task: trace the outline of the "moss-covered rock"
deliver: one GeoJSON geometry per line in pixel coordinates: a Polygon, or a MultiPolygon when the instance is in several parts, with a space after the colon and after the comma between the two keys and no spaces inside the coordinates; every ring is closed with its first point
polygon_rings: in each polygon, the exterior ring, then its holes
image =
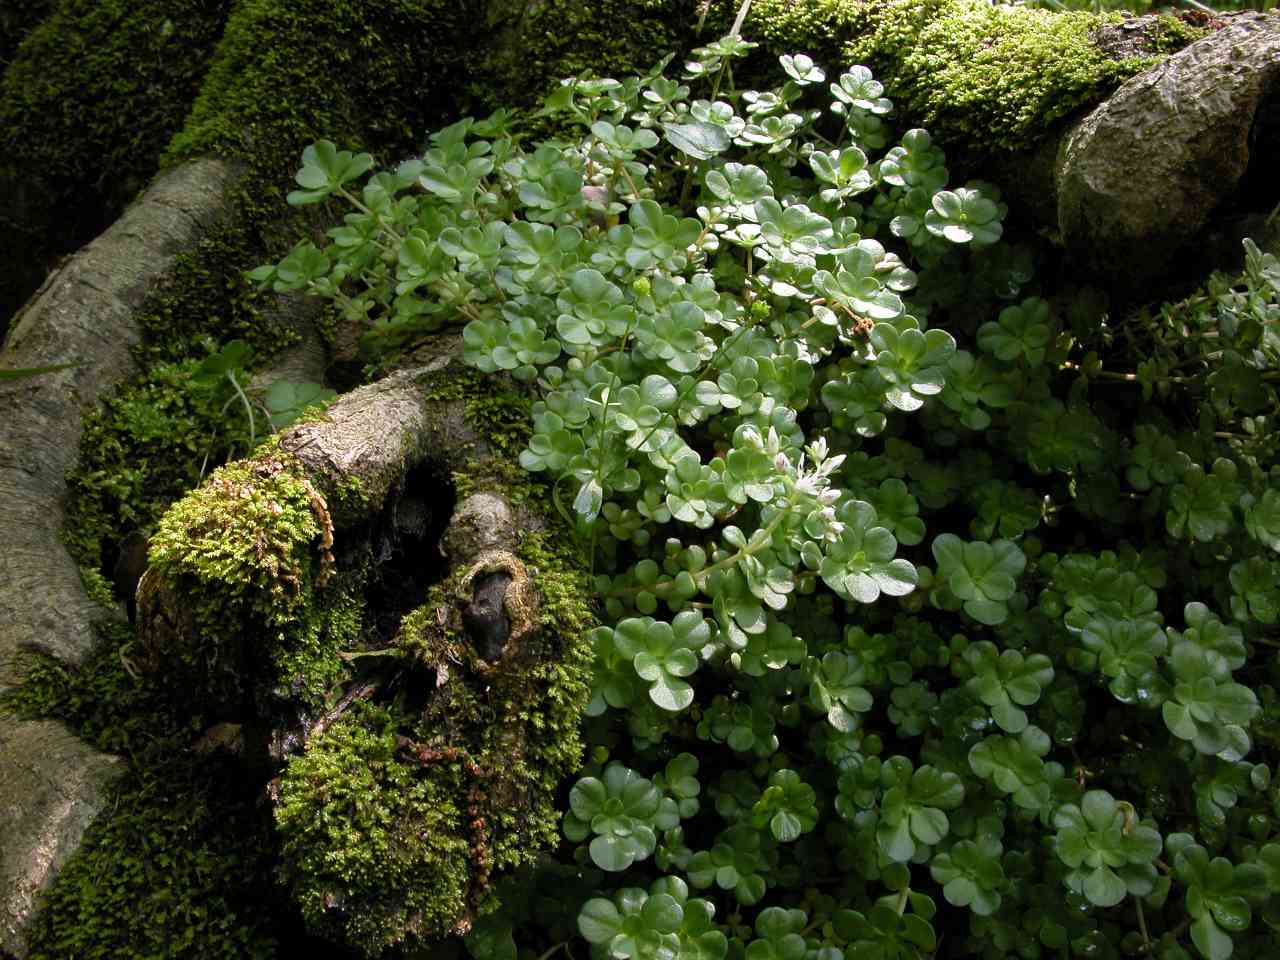
{"type": "MultiPolygon", "coordinates": [[[[429,942],[463,929],[494,904],[492,879],[528,864],[559,841],[556,790],[581,760],[580,722],[591,680],[591,585],[580,547],[546,510],[547,495],[509,459],[527,427],[527,399],[485,388],[478,375],[442,372],[416,386],[432,405],[486,433],[484,445],[470,431],[455,438],[466,449],[420,451],[402,463],[385,498],[365,497],[335,469],[312,471],[272,441],[252,458],[222,467],[166,513],[151,543],[150,566],[139,587],[140,663],[210,719],[236,718],[272,731],[275,757],[298,748],[274,787],[284,876],[312,932],[370,955],[405,941],[429,942]],[[517,501],[522,522],[509,525],[511,543],[476,558],[450,546],[453,568],[443,581],[416,587],[426,599],[401,620],[389,580],[401,500],[410,496],[440,501],[442,492],[415,487],[448,483],[438,470],[415,464],[423,456],[457,462],[457,485],[517,501]],[[500,656],[474,642],[467,623],[469,596],[497,571],[507,574],[504,642],[500,656]],[[346,498],[345,520],[336,544],[327,502],[346,498]],[[389,616],[399,625],[393,640],[381,630],[389,616]]],[[[363,450],[335,407],[321,427],[363,450]]],[[[436,533],[416,532],[434,550],[436,533]]],[[[426,556],[407,564],[432,569],[426,556]]]]}
{"type": "MultiPolygon", "coordinates": [[[[805,52],[833,73],[838,73],[836,68],[847,64],[843,48],[857,30],[864,27],[866,3],[862,0],[807,0],[803,4],[787,0],[754,0],[743,29],[743,35],[751,41],[761,43],[774,56],[789,52],[805,52]]],[[[736,5],[719,9],[721,30],[727,30],[736,10],[736,5]]]]}
{"type": "Polygon", "coordinates": [[[79,849],[62,867],[55,884],[43,896],[35,920],[24,933],[29,960],[110,960],[120,957],[184,960],[188,958],[266,958],[276,956],[277,937],[290,933],[289,906],[270,878],[275,855],[271,818],[260,802],[261,786],[226,758],[212,759],[187,750],[204,720],[186,704],[179,711],[162,678],[139,673],[133,631],[124,623],[107,626],[100,648],[80,668],[72,668],[48,656],[32,656],[25,683],[0,699],[0,710],[25,718],[58,717],[84,742],[127,759],[130,770],[111,787],[105,813],[88,829],[79,849]]]}
{"type": "Polygon", "coordinates": [[[482,112],[500,107],[536,106],[560,78],[582,74],[619,77],[645,71],[668,52],[689,46],[692,6],[670,0],[532,0],[528,2],[500,2],[489,2],[492,40],[471,52],[470,75],[465,86],[470,110],[482,112]]]}
{"type": "Polygon", "coordinates": [[[114,219],[155,173],[160,153],[182,123],[203,82],[205,70],[232,3],[227,0],[59,0],[19,46],[0,79],[0,259],[7,265],[0,277],[0,331],[56,259],[88,241],[114,219]]]}
{"type": "Polygon", "coordinates": [[[163,157],[166,164],[211,153],[240,159],[252,165],[257,175],[277,186],[285,185],[304,146],[323,136],[345,145],[354,145],[389,160],[410,149],[424,131],[455,112],[451,91],[457,87],[466,64],[465,53],[482,5],[475,0],[249,0],[236,6],[185,128],[174,138],[163,157]]]}
{"type": "Polygon", "coordinates": [[[255,801],[256,792],[225,759],[211,766],[206,758],[182,754],[133,772],[114,788],[109,814],[92,824],[80,849],[64,867],[27,934],[28,960],[115,960],[126,957],[160,960],[266,960],[277,955],[277,934],[286,927],[277,915],[283,906],[268,884],[272,848],[270,820],[255,801]]]}
{"type": "MultiPolygon", "coordinates": [[[[429,943],[453,932],[465,932],[476,918],[497,906],[493,885],[498,878],[528,865],[559,842],[558,786],[581,762],[580,720],[589,696],[593,652],[587,636],[595,622],[588,575],[577,546],[560,532],[524,530],[513,553],[494,551],[456,567],[450,577],[429,589],[425,602],[403,618],[391,652],[401,654],[396,699],[350,711],[290,761],[279,782],[277,819],[284,846],[284,874],[303,910],[309,929],[372,956],[392,945],[429,943]],[[477,581],[501,568],[513,581],[506,589],[510,631],[499,654],[477,646],[467,632],[465,604],[477,581]]],[[[505,492],[492,473],[484,469],[472,484],[495,493],[505,492]]]]}
{"type": "Polygon", "coordinates": [[[844,48],[846,62],[866,64],[882,79],[900,114],[912,124],[923,125],[940,141],[978,150],[1017,149],[1027,146],[1057,121],[1099,101],[1122,82],[1198,36],[1196,32],[1174,17],[1163,17],[1122,55],[1096,42],[1100,31],[1121,22],[1120,14],[1058,13],[1028,6],[991,5],[981,0],[848,0],[850,39],[844,48]]]}

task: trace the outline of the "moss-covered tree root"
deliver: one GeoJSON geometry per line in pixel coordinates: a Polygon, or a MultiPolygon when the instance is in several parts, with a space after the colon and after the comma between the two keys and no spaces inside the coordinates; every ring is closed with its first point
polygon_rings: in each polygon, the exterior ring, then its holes
{"type": "Polygon", "coordinates": [[[150,565],[138,589],[140,665],[166,678],[173,692],[222,723],[220,744],[233,744],[270,784],[282,854],[281,873],[311,931],[372,957],[395,944],[425,942],[468,929],[475,918],[495,906],[494,881],[558,842],[555,790],[580,761],[579,721],[588,696],[592,654],[586,633],[594,623],[589,581],[580,549],[506,458],[515,440],[504,432],[527,407],[523,396],[453,366],[448,356],[352,392],[246,459],[220,469],[166,514],[150,544],[150,565]]]}

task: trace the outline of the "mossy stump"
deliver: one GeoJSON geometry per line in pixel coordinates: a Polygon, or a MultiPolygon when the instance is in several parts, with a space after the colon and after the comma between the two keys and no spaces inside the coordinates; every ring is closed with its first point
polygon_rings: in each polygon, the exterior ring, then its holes
{"type": "Polygon", "coordinates": [[[493,881],[558,843],[557,786],[580,762],[579,720],[588,698],[592,657],[590,584],[580,549],[527,478],[506,468],[513,438],[497,427],[505,411],[524,411],[526,399],[450,365],[447,357],[353,392],[244,460],[223,467],[166,514],[150,544],[150,565],[137,591],[141,664],[172,679],[175,694],[221,724],[196,747],[237,751],[266,781],[281,844],[283,878],[313,932],[371,957],[394,945],[423,943],[468,930],[474,918],[494,908],[493,881]]]}

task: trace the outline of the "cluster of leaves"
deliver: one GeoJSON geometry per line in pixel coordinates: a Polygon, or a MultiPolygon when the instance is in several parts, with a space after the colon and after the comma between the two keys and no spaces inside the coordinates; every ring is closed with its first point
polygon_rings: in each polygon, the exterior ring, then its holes
{"type": "Polygon", "coordinates": [[[200,344],[200,356],[178,363],[160,363],[103,403],[86,421],[80,461],[68,477],[70,492],[66,541],[71,554],[85,569],[109,569],[112,561],[110,546],[103,557],[103,540],[119,542],[131,531],[151,529],[170,503],[199,483],[208,470],[235,456],[244,456],[269,429],[283,429],[309,406],[332,398],[335,393],[318,384],[277,381],[262,389],[252,385],[253,347],[238,339],[217,348],[210,340],[200,344]]]}
{"type": "Polygon", "coordinates": [[[336,392],[314,382],[274,381],[258,396],[250,397],[248,367],[252,357],[252,348],[243,340],[232,340],[203,359],[191,373],[192,383],[212,394],[215,400],[222,400],[222,412],[237,402],[244,412],[249,449],[256,444],[257,419],[254,410],[261,412],[270,428],[278,430],[291,423],[301,415],[307,407],[333,399],[336,392]]]}
{"type": "Polygon", "coordinates": [[[350,209],[323,249],[308,241],[253,276],[261,283],[331,297],[383,361],[446,323],[462,323],[467,361],[529,385],[537,397],[522,465],[551,479],[559,506],[592,545],[603,614],[589,724],[593,760],[569,793],[563,861],[515,883],[505,909],[479,926],[469,945],[478,957],[515,957],[516,938],[539,950],[577,932],[598,958],[915,958],[935,955],[1268,957],[1280,919],[1280,809],[1268,766],[1280,737],[1274,630],[1280,615],[1280,494],[1274,380],[1280,377],[1280,264],[1252,246],[1245,274],[1182,306],[1113,327],[1085,292],[1064,298],[1034,285],[1033,251],[1003,241],[1001,197],[989,184],[950,185],[944,156],[922,129],[892,137],[882,86],[861,66],[832,79],[806,55],[782,57],[783,83],[770,91],[734,89],[732,64],[753,46],[733,34],[696,52],[678,80],[659,67],[639,78],[565,81],[546,106],[584,134],[528,148],[501,114],[437,131],[423,156],[369,176],[374,160],[320,142],[307,150],[292,203],[342,200],[350,209]],[[557,888],[554,907],[516,892],[557,888]]]}

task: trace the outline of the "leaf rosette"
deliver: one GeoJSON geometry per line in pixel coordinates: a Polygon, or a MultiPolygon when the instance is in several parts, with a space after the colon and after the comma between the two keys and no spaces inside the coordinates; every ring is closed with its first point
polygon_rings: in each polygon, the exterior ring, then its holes
{"type": "Polygon", "coordinates": [[[1084,895],[1094,906],[1109,907],[1117,905],[1128,895],[1146,895],[1155,888],[1156,872],[1153,863],[1163,848],[1162,837],[1152,826],[1139,822],[1132,806],[1101,790],[1089,790],[1078,804],[1064,804],[1055,812],[1053,821],[1057,831],[1054,842],[1055,853],[1070,870],[1064,881],[1069,888],[1084,895]]]}
{"type": "Polygon", "coordinates": [[[656,847],[657,831],[677,826],[680,818],[675,801],[664,797],[656,785],[635,771],[613,762],[605,770],[602,778],[586,777],[579,780],[569,793],[570,810],[564,816],[564,835],[576,843],[594,835],[587,850],[593,862],[603,870],[618,872],[651,855],[656,847]]]}

